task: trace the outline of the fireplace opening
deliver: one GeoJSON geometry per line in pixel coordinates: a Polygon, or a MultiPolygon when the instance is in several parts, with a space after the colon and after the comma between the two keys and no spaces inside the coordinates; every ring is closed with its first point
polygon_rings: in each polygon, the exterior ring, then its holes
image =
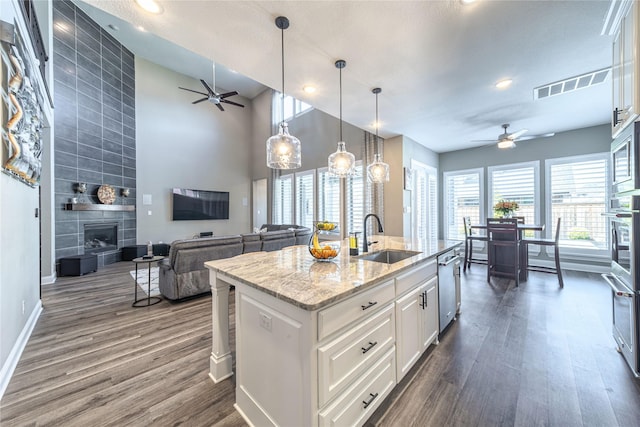
{"type": "Polygon", "coordinates": [[[101,252],[117,250],[117,224],[84,224],[84,243],[85,253],[89,254],[93,254],[101,252]]]}

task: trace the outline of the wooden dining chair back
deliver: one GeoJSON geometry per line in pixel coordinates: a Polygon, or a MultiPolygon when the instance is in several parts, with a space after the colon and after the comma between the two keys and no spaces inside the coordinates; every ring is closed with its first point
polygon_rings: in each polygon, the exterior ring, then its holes
{"type": "Polygon", "coordinates": [[[523,216],[515,216],[511,218],[515,218],[519,224],[524,224],[525,222],[525,217],[523,216]]]}
{"type": "Polygon", "coordinates": [[[473,242],[486,242],[488,237],[481,235],[474,235],[471,226],[471,218],[467,216],[468,217],[463,217],[464,230],[465,234],[465,253],[464,260],[463,271],[466,271],[466,269],[471,267],[471,263],[482,264],[486,265],[488,260],[480,258],[473,258],[473,242]]]}
{"type": "Polygon", "coordinates": [[[520,268],[519,264],[520,240],[520,234],[518,230],[518,220],[515,218],[489,218],[487,221],[488,255],[487,282],[490,282],[491,276],[500,276],[509,278],[514,280],[517,287],[519,284],[520,268]]]}
{"type": "Polygon", "coordinates": [[[560,265],[559,250],[559,242],[561,218],[558,217],[555,232],[555,239],[545,239],[541,238],[537,239],[523,239],[522,242],[527,245],[536,245],[548,247],[553,247],[554,253],[555,266],[549,267],[550,266],[532,265],[529,259],[527,267],[527,271],[535,271],[554,274],[557,274],[560,288],[563,288],[563,279],[560,265]]]}

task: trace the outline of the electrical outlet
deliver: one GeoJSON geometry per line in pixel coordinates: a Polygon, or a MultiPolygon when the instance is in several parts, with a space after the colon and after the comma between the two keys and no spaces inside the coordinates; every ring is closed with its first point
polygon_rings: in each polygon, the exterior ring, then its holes
{"type": "Polygon", "coordinates": [[[259,313],[260,317],[260,326],[268,331],[272,331],[272,318],[266,314],[261,312],[259,313]]]}

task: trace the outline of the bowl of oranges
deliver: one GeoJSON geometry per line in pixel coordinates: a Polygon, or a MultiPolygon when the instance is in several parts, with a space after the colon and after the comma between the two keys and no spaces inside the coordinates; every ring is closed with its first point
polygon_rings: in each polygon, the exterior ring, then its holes
{"type": "Polygon", "coordinates": [[[318,232],[314,232],[309,243],[309,252],[313,258],[314,258],[318,261],[330,261],[336,257],[337,257],[340,252],[340,240],[325,240],[318,232]]]}

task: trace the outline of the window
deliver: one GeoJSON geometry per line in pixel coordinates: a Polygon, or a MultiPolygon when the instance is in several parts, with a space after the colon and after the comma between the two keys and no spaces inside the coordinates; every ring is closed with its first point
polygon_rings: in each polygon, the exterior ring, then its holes
{"type": "MultiPolygon", "coordinates": [[[[312,106],[296,99],[290,96],[285,94],[284,101],[284,121],[287,121],[304,113],[312,109],[312,106]]],[[[282,109],[281,101],[282,103],[282,96],[280,92],[274,92],[275,104],[275,111],[280,112],[282,109]]],[[[277,114],[278,117],[281,114],[277,114]]]]}
{"type": "Polygon", "coordinates": [[[275,224],[293,224],[293,206],[292,202],[293,194],[293,174],[288,174],[280,177],[275,180],[274,190],[274,199],[273,203],[274,207],[273,218],[275,224]]]}
{"type": "Polygon", "coordinates": [[[444,238],[454,240],[464,240],[464,236],[463,217],[470,217],[472,223],[477,224],[484,220],[482,213],[484,211],[483,194],[483,186],[484,177],[482,169],[475,169],[451,172],[445,172],[443,176],[444,182],[444,197],[443,195],[445,223],[444,238]]]}
{"type": "Polygon", "coordinates": [[[314,201],[315,197],[314,186],[315,170],[311,170],[305,172],[295,173],[295,199],[296,205],[295,209],[296,215],[295,214],[296,220],[294,224],[311,228],[313,227],[314,215],[314,201]]]}
{"type": "Polygon", "coordinates": [[[412,159],[411,166],[413,170],[414,186],[412,193],[413,199],[412,205],[413,209],[412,224],[413,238],[426,241],[429,247],[438,241],[437,206],[437,170],[412,159]]]}
{"type": "Polygon", "coordinates": [[[330,176],[327,168],[318,169],[318,220],[337,222],[344,229],[345,233],[353,231],[363,232],[362,227],[364,216],[364,205],[365,201],[364,194],[364,169],[361,161],[356,161],[356,171],[354,175],[345,179],[346,193],[347,222],[345,229],[340,213],[340,194],[341,178],[330,176]]]}
{"type": "Polygon", "coordinates": [[[547,200],[547,222],[546,233],[549,238],[554,238],[557,219],[561,218],[560,246],[569,247],[590,250],[608,250],[608,230],[606,218],[601,215],[606,211],[608,196],[607,192],[609,153],[598,154],[577,156],[547,160],[546,164],[547,200]]]}
{"type": "Polygon", "coordinates": [[[513,201],[517,202],[519,206],[516,216],[525,216],[525,223],[535,224],[539,222],[540,215],[539,208],[540,204],[539,183],[539,162],[535,161],[488,168],[489,184],[489,200],[488,215],[492,217],[497,215],[493,212],[493,207],[499,200],[513,201]]]}
{"type": "Polygon", "coordinates": [[[356,161],[355,172],[353,176],[346,178],[346,193],[347,227],[344,234],[351,232],[363,232],[364,210],[364,204],[365,200],[364,195],[364,170],[362,161],[356,161]]]}
{"type": "Polygon", "coordinates": [[[340,178],[329,175],[328,168],[318,169],[318,220],[324,221],[341,222],[340,215],[340,178]]]}

